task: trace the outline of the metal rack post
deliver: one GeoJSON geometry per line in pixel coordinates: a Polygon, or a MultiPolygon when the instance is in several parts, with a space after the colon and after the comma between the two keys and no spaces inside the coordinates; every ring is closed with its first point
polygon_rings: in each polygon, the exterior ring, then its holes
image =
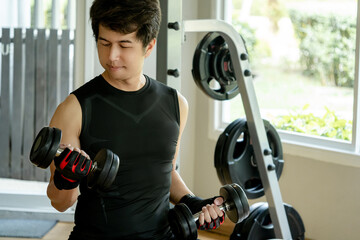
{"type": "Polygon", "coordinates": [[[259,108],[253,84],[253,80],[246,51],[245,46],[239,34],[231,25],[223,21],[217,20],[187,20],[183,22],[183,32],[218,32],[225,40],[228,45],[235,74],[244,106],[248,126],[252,141],[260,175],[264,189],[266,198],[268,202],[270,215],[273,223],[276,237],[287,240],[292,239],[286,214],[282,199],[274,164],[272,159],[271,152],[267,138],[263,121],[261,117],[259,108]]]}

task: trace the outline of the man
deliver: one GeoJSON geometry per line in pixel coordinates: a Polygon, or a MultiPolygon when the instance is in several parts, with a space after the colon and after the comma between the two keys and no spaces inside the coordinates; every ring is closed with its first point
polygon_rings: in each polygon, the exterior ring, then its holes
{"type": "Polygon", "coordinates": [[[194,196],[184,183],[175,168],[182,133],[187,120],[188,106],[186,99],[178,92],[150,78],[142,73],[144,59],[149,56],[154,48],[160,24],[161,14],[158,0],[95,0],[90,10],[90,15],[94,36],[97,44],[98,56],[104,72],[73,92],[58,107],[49,125],[62,130],[61,148],[67,148],[60,156],[56,157],[51,165],[51,176],[47,193],[53,207],[60,211],[64,211],[70,207],[78,200],[75,215],[75,227],[68,239],[173,239],[167,218],[170,201],[175,204],[182,202],[188,205],[192,212],[202,211],[198,223],[199,229],[210,229],[218,227],[224,221],[224,212],[217,207],[224,201],[220,197],[203,200],[194,196]],[[116,179],[110,189],[104,190],[87,188],[86,175],[92,164],[91,160],[101,148],[108,148],[120,157],[120,164],[116,179]],[[71,169],[66,174],[61,169],[71,169]]]}

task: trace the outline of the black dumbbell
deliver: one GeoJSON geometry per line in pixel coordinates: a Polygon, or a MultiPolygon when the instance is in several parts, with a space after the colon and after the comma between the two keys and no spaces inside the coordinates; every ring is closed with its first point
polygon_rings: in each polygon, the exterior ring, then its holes
{"type": "MultiPolygon", "coordinates": [[[[249,214],[250,210],[248,200],[245,193],[239,185],[235,183],[223,185],[220,190],[220,194],[224,199],[224,203],[218,207],[224,211],[231,221],[235,223],[239,223],[245,219],[249,214]]],[[[196,240],[198,235],[197,234],[197,229],[196,222],[199,218],[201,212],[192,215],[191,211],[186,204],[181,203],[176,205],[171,209],[169,211],[168,217],[170,226],[173,233],[177,239],[192,240],[196,240]]]]}
{"type": "MultiPolygon", "coordinates": [[[[48,127],[44,127],[38,134],[35,139],[30,152],[30,161],[36,166],[44,169],[48,167],[56,156],[58,156],[64,151],[59,147],[62,134],[60,129],[48,127]]],[[[111,151],[107,149],[101,149],[96,155],[93,161],[92,167],[87,176],[87,183],[89,188],[94,188],[105,189],[110,187],[115,179],[117,174],[120,162],[119,157],[111,151]]]]}

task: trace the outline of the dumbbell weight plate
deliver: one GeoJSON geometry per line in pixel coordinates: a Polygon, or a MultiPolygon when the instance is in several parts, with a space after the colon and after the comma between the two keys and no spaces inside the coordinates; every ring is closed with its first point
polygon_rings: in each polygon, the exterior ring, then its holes
{"type": "Polygon", "coordinates": [[[60,129],[48,127],[44,127],[38,134],[35,139],[30,152],[30,161],[38,167],[45,169],[50,165],[54,158],[59,147],[61,139],[62,134],[60,129]]]}
{"type": "Polygon", "coordinates": [[[108,174],[103,183],[104,189],[106,189],[110,187],[114,181],[118,172],[118,170],[120,163],[119,157],[115,154],[113,152],[113,160],[109,170],[108,174]]]}
{"type": "Polygon", "coordinates": [[[249,204],[247,200],[245,192],[236,184],[230,184],[223,186],[220,190],[220,194],[224,199],[225,203],[230,206],[226,213],[230,220],[235,223],[238,223],[242,221],[249,215],[249,204]]]}
{"type": "Polygon", "coordinates": [[[228,48],[223,37],[219,33],[215,32],[210,32],[204,36],[204,37],[199,43],[194,53],[192,74],[196,84],[205,94],[214,99],[219,100],[227,100],[233,98],[239,94],[238,87],[237,83],[233,77],[229,77],[221,78],[219,73],[225,73],[224,76],[229,76],[231,75],[230,71],[226,70],[218,71],[219,68],[224,68],[224,58],[218,58],[218,50],[221,49],[226,50],[228,48]],[[212,81],[215,81],[219,87],[212,86],[212,81]]]}
{"type": "Polygon", "coordinates": [[[196,240],[198,235],[197,231],[197,227],[193,217],[190,210],[185,204],[181,203],[176,205],[171,209],[169,211],[168,217],[170,226],[174,235],[175,235],[177,239],[192,240],[196,240]]]}
{"type": "Polygon", "coordinates": [[[89,188],[95,188],[106,189],[110,187],[115,179],[117,174],[120,162],[118,156],[109,150],[107,149],[101,149],[96,155],[92,164],[96,164],[96,167],[91,170],[87,177],[87,183],[89,188]]]}

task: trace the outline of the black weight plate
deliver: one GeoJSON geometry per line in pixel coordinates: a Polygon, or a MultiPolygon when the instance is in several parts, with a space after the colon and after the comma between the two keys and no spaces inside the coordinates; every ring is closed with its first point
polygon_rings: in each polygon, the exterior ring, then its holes
{"type": "MultiPolygon", "coordinates": [[[[256,163],[256,159],[254,154],[246,121],[241,121],[230,132],[224,147],[223,150],[223,162],[227,162],[228,166],[223,171],[224,178],[227,183],[238,183],[244,190],[248,198],[253,199],[258,198],[264,195],[264,191],[258,169],[256,163]],[[241,141],[239,141],[239,136],[242,136],[241,141]]],[[[284,161],[282,160],[283,156],[281,141],[279,136],[276,130],[268,121],[264,120],[264,124],[270,148],[272,149],[273,160],[276,167],[276,171],[278,179],[280,178],[282,172],[284,161]]]]}
{"type": "Polygon", "coordinates": [[[224,39],[219,33],[214,32],[210,32],[204,36],[204,37],[198,44],[194,54],[193,61],[193,67],[192,71],[193,77],[197,86],[207,95],[212,98],[218,100],[227,100],[235,97],[239,92],[237,83],[229,70],[230,64],[230,60],[225,57],[218,56],[221,50],[226,50],[227,46],[224,39]],[[216,81],[219,85],[218,89],[211,85],[211,81],[216,81]],[[218,69],[226,67],[227,69],[219,71],[218,69]],[[223,76],[229,76],[228,78],[223,76]],[[226,62],[226,65],[223,63],[226,62]]]}
{"type": "Polygon", "coordinates": [[[215,148],[214,157],[214,163],[217,173],[219,179],[222,184],[223,185],[227,184],[227,183],[224,176],[224,170],[228,168],[228,164],[227,161],[224,161],[223,152],[223,148],[228,137],[229,133],[232,129],[238,122],[243,120],[239,118],[232,122],[227,126],[223,132],[219,137],[215,148]]]}
{"type": "Polygon", "coordinates": [[[250,208],[248,200],[246,194],[242,188],[237,184],[236,183],[232,183],[231,185],[237,193],[240,198],[241,202],[243,206],[243,214],[242,219],[239,220],[239,222],[243,221],[246,217],[247,218],[250,212],[250,208]]]}
{"type": "Polygon", "coordinates": [[[187,227],[186,221],[183,216],[180,212],[176,206],[173,207],[173,208],[169,210],[168,217],[169,224],[172,231],[176,239],[186,239],[184,238],[188,235],[185,234],[189,234],[187,230],[188,225],[187,227]]]}
{"type": "MultiPolygon", "coordinates": [[[[269,212],[268,207],[263,211],[259,212],[254,219],[253,225],[250,230],[248,236],[247,240],[251,240],[268,239],[275,238],[274,228],[272,224],[269,212]]],[[[305,240],[305,228],[302,220],[298,212],[291,206],[287,204],[284,204],[287,217],[289,224],[290,231],[292,236],[292,239],[297,240],[305,240]]],[[[267,203],[264,204],[267,206],[267,203]]]]}
{"type": "Polygon", "coordinates": [[[254,218],[254,214],[256,214],[257,209],[259,209],[262,205],[263,207],[264,202],[259,202],[250,206],[250,212],[247,218],[243,221],[235,225],[234,229],[230,237],[230,240],[236,240],[245,239],[244,237],[245,233],[247,235],[248,231],[249,232],[253,222],[254,218]]]}
{"type": "Polygon", "coordinates": [[[197,228],[193,217],[190,210],[185,204],[181,203],[176,205],[171,209],[170,208],[168,215],[168,219],[171,229],[173,233],[176,237],[176,239],[192,240],[196,240],[198,235],[197,234],[197,228]]]}
{"type": "Polygon", "coordinates": [[[248,132],[246,128],[246,119],[241,119],[231,130],[228,134],[228,138],[224,145],[223,150],[223,158],[222,160],[224,168],[223,172],[226,183],[238,183],[244,190],[248,198],[253,197],[249,193],[249,189],[246,189],[245,183],[249,181],[249,179],[253,180],[254,176],[258,177],[258,172],[256,167],[252,163],[253,152],[252,147],[250,143],[250,137],[248,132]]]}
{"type": "Polygon", "coordinates": [[[91,188],[97,188],[102,189],[104,188],[104,184],[106,180],[112,164],[113,164],[113,154],[110,150],[106,149],[101,149],[96,155],[93,161],[94,166],[88,175],[87,179],[88,187],[91,188]]]}
{"type": "MultiPolygon", "coordinates": [[[[275,237],[274,227],[273,227],[268,209],[268,204],[263,202],[261,203],[257,203],[251,206],[251,212],[248,218],[244,221],[236,225],[232,234],[231,235],[230,240],[259,240],[274,239],[275,237]]],[[[305,228],[302,220],[298,212],[291,206],[287,204],[284,204],[285,210],[287,217],[291,234],[293,240],[305,240],[305,228]]]]}
{"type": "MultiPolygon", "coordinates": [[[[270,149],[272,150],[272,156],[274,163],[276,167],[276,173],[279,180],[283,170],[284,161],[283,158],[283,153],[281,141],[280,137],[277,131],[273,125],[271,125],[269,121],[265,120],[264,119],[264,123],[268,140],[270,149]]],[[[256,157],[255,160],[256,162],[256,157]]]]}
{"type": "Polygon", "coordinates": [[[190,240],[196,240],[198,236],[197,227],[190,209],[188,208],[186,204],[179,205],[183,207],[183,211],[181,211],[184,217],[187,221],[189,233],[188,237],[185,239],[190,240]]]}
{"type": "Polygon", "coordinates": [[[231,83],[236,81],[235,76],[234,78],[233,68],[232,64],[229,50],[226,45],[226,48],[221,49],[218,54],[218,60],[216,64],[217,70],[220,77],[218,80],[219,81],[224,84],[228,84],[229,82],[231,83]]]}
{"type": "Polygon", "coordinates": [[[247,201],[247,200],[243,202],[243,197],[241,197],[241,195],[245,195],[245,193],[241,191],[241,188],[235,189],[236,185],[237,184],[227,184],[220,188],[220,194],[224,199],[225,203],[229,206],[227,210],[226,208],[226,213],[228,217],[232,222],[237,223],[241,222],[243,219],[247,217],[249,210],[249,205],[247,201]]]}
{"type": "Polygon", "coordinates": [[[56,155],[58,148],[59,150],[62,134],[61,130],[57,128],[53,128],[53,139],[50,147],[48,152],[48,156],[47,157],[52,160],[48,160],[50,161],[50,164],[56,155]]]}
{"type": "Polygon", "coordinates": [[[244,223],[244,224],[241,229],[241,234],[239,235],[243,238],[241,239],[247,239],[249,233],[254,224],[254,220],[258,215],[259,213],[264,211],[267,209],[268,205],[263,202],[259,202],[261,203],[256,203],[252,208],[252,210],[249,216],[244,223]]]}
{"type": "Polygon", "coordinates": [[[61,131],[58,129],[49,127],[45,127],[40,130],[33,143],[30,153],[30,160],[35,166],[46,169],[51,163],[55,155],[60,143],[61,137],[61,131]]]}
{"type": "Polygon", "coordinates": [[[43,166],[46,165],[42,162],[47,154],[49,149],[51,145],[53,129],[48,127],[43,127],[37,135],[33,143],[30,153],[30,161],[35,165],[39,167],[44,168],[43,166]]]}
{"type": "MultiPolygon", "coordinates": [[[[243,118],[239,118],[230,123],[221,135],[220,135],[222,139],[221,140],[219,136],[219,140],[217,143],[215,151],[215,163],[216,163],[215,167],[217,168],[217,172],[221,173],[222,180],[221,178],[220,180],[223,185],[233,183],[232,179],[230,178],[229,169],[231,166],[224,155],[225,155],[225,151],[224,148],[228,140],[230,134],[233,130],[235,128],[242,122],[247,121],[243,118]]],[[[245,142],[246,139],[238,139],[237,143],[238,149],[242,148],[246,149],[246,146],[249,144],[245,142]]],[[[251,153],[249,153],[245,151],[244,150],[244,155],[247,155],[251,153]]]]}
{"type": "MultiPolygon", "coordinates": [[[[242,126],[246,126],[246,119],[241,119],[231,130],[228,135],[227,141],[225,143],[223,153],[223,162],[225,167],[224,171],[224,177],[227,183],[236,183],[241,184],[234,181],[234,176],[236,180],[239,177],[244,178],[245,174],[241,173],[233,172],[238,168],[239,162],[244,163],[243,159],[247,159],[248,169],[254,170],[252,167],[252,163],[251,161],[253,156],[253,152],[252,147],[250,143],[250,139],[249,135],[245,132],[241,131],[242,126]],[[239,174],[244,174],[241,176],[236,176],[239,174]],[[229,150],[230,146],[233,150],[229,150]]],[[[242,187],[246,193],[248,189],[245,189],[245,184],[242,187]]],[[[246,174],[253,174],[251,171],[247,171],[246,174]]]]}
{"type": "Polygon", "coordinates": [[[118,156],[114,153],[112,153],[112,163],[110,167],[109,171],[106,178],[105,179],[103,185],[103,189],[107,189],[110,188],[110,187],[114,181],[117,175],[120,163],[120,160],[118,156]]]}

